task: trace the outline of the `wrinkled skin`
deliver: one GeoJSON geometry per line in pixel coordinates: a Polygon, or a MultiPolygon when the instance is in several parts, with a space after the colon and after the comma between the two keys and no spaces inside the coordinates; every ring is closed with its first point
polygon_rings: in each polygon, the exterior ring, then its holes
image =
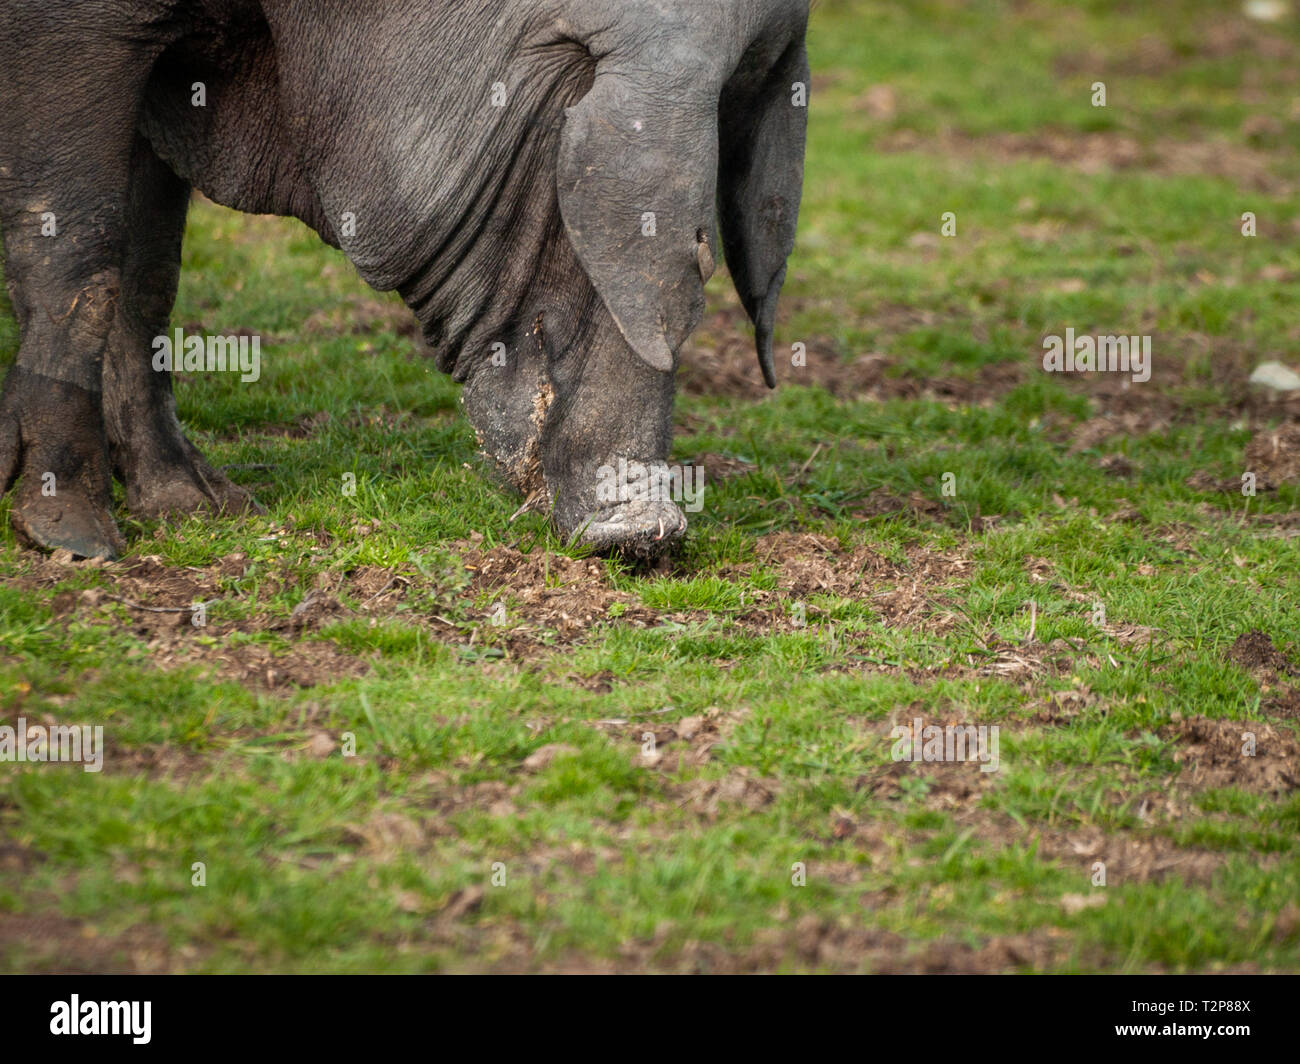
{"type": "Polygon", "coordinates": [[[670,454],[676,353],[703,313],[703,287],[721,243],[734,281],[755,326],[763,374],[772,385],[772,326],[800,200],[806,109],[792,101],[792,85],[808,81],[804,39],[808,0],[372,0],[0,0],[0,213],[7,281],[21,332],[20,352],[0,394],[0,490],[16,486],[11,519],[26,541],[88,557],[113,557],[123,544],[109,509],[111,477],[124,481],[129,510],[142,517],[255,508],[257,503],[204,460],[177,423],[169,374],[152,371],[152,338],[167,333],[191,188],[237,210],[295,216],[343,251],[373,287],[401,292],[445,370],[464,383],[463,402],[483,447],[533,508],[550,514],[558,530],[602,549],[651,554],[680,537],[686,518],[670,500],[601,498],[597,471],[622,459],[654,464],[670,454]],[[56,215],[57,236],[41,235],[44,211],[56,215]],[[193,83],[205,83],[207,106],[192,106],[193,83]]]}

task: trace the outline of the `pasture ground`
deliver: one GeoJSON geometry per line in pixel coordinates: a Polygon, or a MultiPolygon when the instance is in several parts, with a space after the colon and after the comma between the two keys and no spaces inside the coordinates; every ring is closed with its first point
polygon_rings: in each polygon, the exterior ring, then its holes
{"type": "MultiPolygon", "coordinates": [[[[777,338],[807,345],[807,366],[781,365],[779,391],[762,389],[744,317],[722,269],[682,370],[675,460],[705,466],[707,495],[681,555],[648,572],[569,551],[492,482],[450,383],[424,358],[401,303],[366,289],[343,259],[297,223],[193,206],[175,326],[262,335],[263,378],[253,385],[192,375],[177,385],[182,418],[197,444],[268,507],[266,517],[141,524],[119,511],[131,549],[112,565],[45,557],[17,545],[0,502],[0,722],[103,724],[109,746],[103,769],[0,764],[0,968],[7,971],[1294,971],[1300,968],[1300,515],[1300,402],[1246,384],[1259,361],[1300,361],[1300,29],[1247,21],[1234,3],[1164,0],[1161,4],[826,1],[813,15],[811,127],[803,221],[777,338]],[[1044,373],[1041,339],[1065,331],[1153,337],[1151,381],[1044,373]],[[913,721],[998,726],[1000,766],[892,761],[890,730],[913,721]],[[206,627],[188,624],[193,601],[208,601],[206,627]]],[[[0,359],[12,360],[18,331],[0,312],[0,359]]]]}

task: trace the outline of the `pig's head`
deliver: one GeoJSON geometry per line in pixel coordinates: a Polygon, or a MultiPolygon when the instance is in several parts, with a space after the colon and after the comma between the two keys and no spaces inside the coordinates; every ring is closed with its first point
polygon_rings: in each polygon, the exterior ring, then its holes
{"type": "Polygon", "coordinates": [[[438,245],[440,263],[403,287],[444,367],[466,383],[462,400],[484,450],[526,497],[526,506],[550,514],[558,531],[600,549],[652,555],[684,532],[686,518],[655,475],[622,485],[621,471],[663,468],[671,447],[674,376],[679,350],[704,313],[704,287],[719,256],[718,230],[729,271],[756,331],[759,366],[768,385],[775,386],[772,341],[777,301],[793,242],[802,182],[808,72],[804,40],[808,0],[720,0],[716,3],[611,4],[581,1],[519,30],[513,75],[502,80],[499,124],[479,145],[473,178],[438,245]]]}

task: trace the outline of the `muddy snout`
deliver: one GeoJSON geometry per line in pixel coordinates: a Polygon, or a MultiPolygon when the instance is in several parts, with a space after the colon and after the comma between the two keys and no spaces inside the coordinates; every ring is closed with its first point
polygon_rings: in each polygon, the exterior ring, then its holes
{"type": "Polygon", "coordinates": [[[556,494],[555,523],[560,534],[603,553],[623,553],[638,557],[652,557],[679,543],[689,523],[683,509],[683,487],[680,474],[663,462],[644,462],[620,458],[595,467],[578,482],[570,482],[567,498],[563,488],[556,494]]]}
{"type": "Polygon", "coordinates": [[[677,506],[670,502],[631,502],[606,508],[591,514],[574,532],[577,542],[591,547],[599,553],[621,553],[639,557],[651,557],[659,554],[680,541],[687,527],[687,518],[677,506]]]}

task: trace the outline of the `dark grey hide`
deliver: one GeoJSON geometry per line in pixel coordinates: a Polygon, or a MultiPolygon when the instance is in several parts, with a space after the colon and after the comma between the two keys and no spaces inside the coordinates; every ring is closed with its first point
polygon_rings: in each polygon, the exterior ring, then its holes
{"type": "Polygon", "coordinates": [[[557,528],[601,548],[653,554],[682,534],[686,518],[669,499],[599,497],[600,467],[661,462],[670,454],[676,352],[700,319],[720,229],[727,265],[756,329],[762,373],[772,386],[772,326],[800,200],[806,110],[794,95],[808,81],[803,0],[0,0],[0,225],[21,346],[0,398],[0,488],[17,485],[12,521],[27,541],[85,556],[114,556],[122,542],[109,509],[111,477],[125,482],[128,508],[140,516],[253,507],[252,498],[205,462],[178,425],[169,374],[152,370],[152,339],[167,332],[191,188],[238,210],[296,216],[342,250],[373,287],[398,291],[417,316],[442,368],[464,383],[463,402],[484,449],[534,508],[550,513],[557,528]],[[193,83],[205,84],[206,107],[193,106],[193,83]],[[48,213],[57,219],[57,237],[40,233],[48,213]]]}

